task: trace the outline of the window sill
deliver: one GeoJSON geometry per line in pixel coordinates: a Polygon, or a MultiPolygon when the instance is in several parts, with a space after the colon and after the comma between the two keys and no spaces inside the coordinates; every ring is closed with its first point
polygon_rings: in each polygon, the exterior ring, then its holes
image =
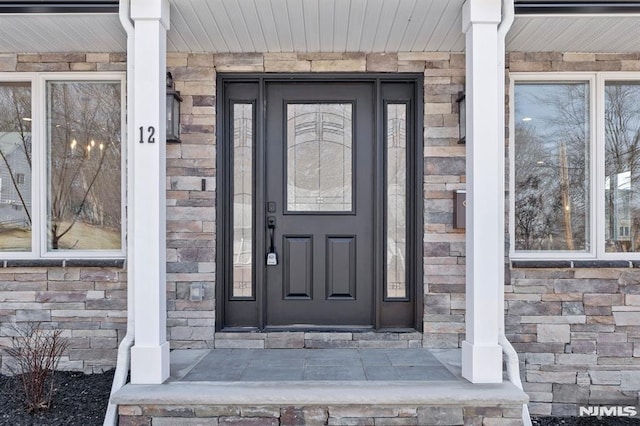
{"type": "Polygon", "coordinates": [[[119,259],[16,259],[0,260],[0,268],[23,267],[108,267],[123,268],[125,263],[125,258],[119,259]]]}
{"type": "Polygon", "coordinates": [[[622,260],[570,260],[566,261],[552,260],[514,260],[510,262],[513,269],[524,268],[561,268],[565,269],[580,268],[640,268],[640,261],[622,260]]]}

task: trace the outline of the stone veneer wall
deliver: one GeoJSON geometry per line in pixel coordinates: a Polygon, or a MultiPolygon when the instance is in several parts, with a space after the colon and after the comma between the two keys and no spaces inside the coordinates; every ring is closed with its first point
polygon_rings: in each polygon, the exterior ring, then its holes
{"type": "MultiPolygon", "coordinates": [[[[637,402],[640,384],[640,262],[634,262],[625,268],[599,268],[596,262],[589,265],[594,267],[576,267],[576,263],[559,268],[546,267],[540,262],[530,268],[523,262],[510,270],[505,289],[506,325],[507,336],[520,355],[522,375],[525,390],[530,396],[529,408],[532,414],[547,415],[576,415],[575,403],[608,403],[619,405],[637,402]]],[[[507,62],[509,72],[594,71],[640,71],[640,53],[612,54],[572,53],[529,53],[511,52],[507,62]]]]}
{"type": "MultiPolygon", "coordinates": [[[[87,373],[101,372],[115,366],[118,342],[123,338],[126,331],[126,272],[123,268],[124,260],[87,261],[67,260],[64,268],[62,260],[25,261],[3,260],[0,253],[0,346],[10,347],[17,328],[19,329],[32,322],[41,322],[43,327],[57,328],[63,331],[63,336],[68,339],[69,347],[62,357],[59,367],[63,369],[83,371],[87,373]]],[[[126,55],[122,53],[48,53],[44,54],[0,54],[0,72],[51,72],[74,71],[126,71],[126,55]]],[[[8,374],[10,361],[0,349],[0,373],[8,374]]]]}
{"type": "Polygon", "coordinates": [[[169,405],[119,405],[119,426],[144,426],[201,425],[205,424],[218,425],[282,426],[361,425],[405,426],[412,425],[449,425],[521,426],[522,407],[517,405],[483,406],[417,406],[413,405],[379,406],[362,405],[358,406],[261,406],[169,405]]]}
{"type": "Polygon", "coordinates": [[[455,99],[464,86],[464,55],[444,53],[400,53],[383,54],[345,53],[280,53],[202,54],[168,53],[167,65],[183,98],[181,144],[167,145],[168,205],[167,215],[168,329],[172,348],[196,348],[213,347],[215,323],[215,174],[216,72],[402,72],[423,73],[425,78],[424,98],[425,226],[424,290],[425,294],[424,340],[419,333],[375,335],[371,333],[273,333],[258,335],[243,333],[221,333],[215,337],[215,347],[397,347],[421,346],[440,348],[458,347],[464,332],[464,230],[452,229],[453,191],[465,188],[465,146],[458,144],[458,109],[455,99]],[[190,301],[191,286],[203,286],[204,301],[190,301]],[[202,179],[206,180],[206,190],[202,191],[202,179]]]}

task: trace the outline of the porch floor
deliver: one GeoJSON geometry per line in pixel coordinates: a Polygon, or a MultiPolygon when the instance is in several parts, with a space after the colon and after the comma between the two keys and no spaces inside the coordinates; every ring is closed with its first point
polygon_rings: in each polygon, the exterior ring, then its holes
{"type": "Polygon", "coordinates": [[[472,384],[461,377],[461,350],[415,349],[215,349],[211,350],[175,350],[171,352],[171,376],[163,385],[126,385],[112,397],[113,402],[122,405],[139,405],[152,404],[177,406],[211,404],[228,406],[244,404],[274,406],[382,405],[387,406],[408,405],[496,407],[502,405],[516,405],[526,403],[528,396],[508,381],[495,384],[472,384]]]}
{"type": "Polygon", "coordinates": [[[456,363],[455,352],[440,351],[436,352],[423,349],[216,349],[202,353],[196,353],[192,351],[172,351],[172,363],[171,380],[184,382],[223,381],[245,382],[264,381],[377,381],[399,380],[422,381],[454,381],[461,380],[459,367],[456,363]]]}

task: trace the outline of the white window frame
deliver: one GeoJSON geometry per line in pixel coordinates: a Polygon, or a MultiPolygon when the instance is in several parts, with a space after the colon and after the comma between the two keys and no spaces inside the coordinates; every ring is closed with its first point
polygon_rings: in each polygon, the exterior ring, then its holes
{"type": "Polygon", "coordinates": [[[605,177],[605,129],[604,122],[605,100],[605,82],[610,81],[640,81],[640,72],[587,72],[565,73],[523,73],[510,73],[509,132],[509,206],[510,258],[516,260],[577,260],[588,259],[611,260],[640,260],[640,252],[632,253],[617,252],[611,253],[605,252],[605,193],[604,189],[605,177]],[[559,83],[587,82],[589,86],[589,117],[590,121],[589,154],[589,195],[590,199],[589,216],[589,232],[590,244],[587,251],[552,251],[524,252],[515,250],[515,85],[520,82],[559,83]]]}
{"type": "Polygon", "coordinates": [[[32,174],[31,179],[32,185],[31,192],[32,218],[31,251],[0,251],[0,258],[9,260],[18,259],[76,259],[80,258],[103,259],[123,258],[126,254],[126,189],[127,185],[126,176],[126,155],[127,151],[126,126],[126,74],[122,72],[59,72],[51,73],[47,72],[39,73],[8,72],[0,74],[0,83],[9,82],[22,82],[31,84],[31,96],[32,174]],[[121,107],[121,240],[121,248],[117,250],[68,250],[52,251],[48,250],[47,221],[47,146],[48,146],[46,116],[47,107],[46,84],[51,81],[104,81],[120,83],[121,107]]]}

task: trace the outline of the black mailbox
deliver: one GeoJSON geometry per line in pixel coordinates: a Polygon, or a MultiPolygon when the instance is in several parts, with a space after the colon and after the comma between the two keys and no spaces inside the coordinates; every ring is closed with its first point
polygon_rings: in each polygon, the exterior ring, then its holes
{"type": "Polygon", "coordinates": [[[454,216],[454,220],[453,227],[459,229],[466,229],[466,190],[456,190],[454,193],[454,201],[453,205],[454,209],[453,212],[454,216]]]}

